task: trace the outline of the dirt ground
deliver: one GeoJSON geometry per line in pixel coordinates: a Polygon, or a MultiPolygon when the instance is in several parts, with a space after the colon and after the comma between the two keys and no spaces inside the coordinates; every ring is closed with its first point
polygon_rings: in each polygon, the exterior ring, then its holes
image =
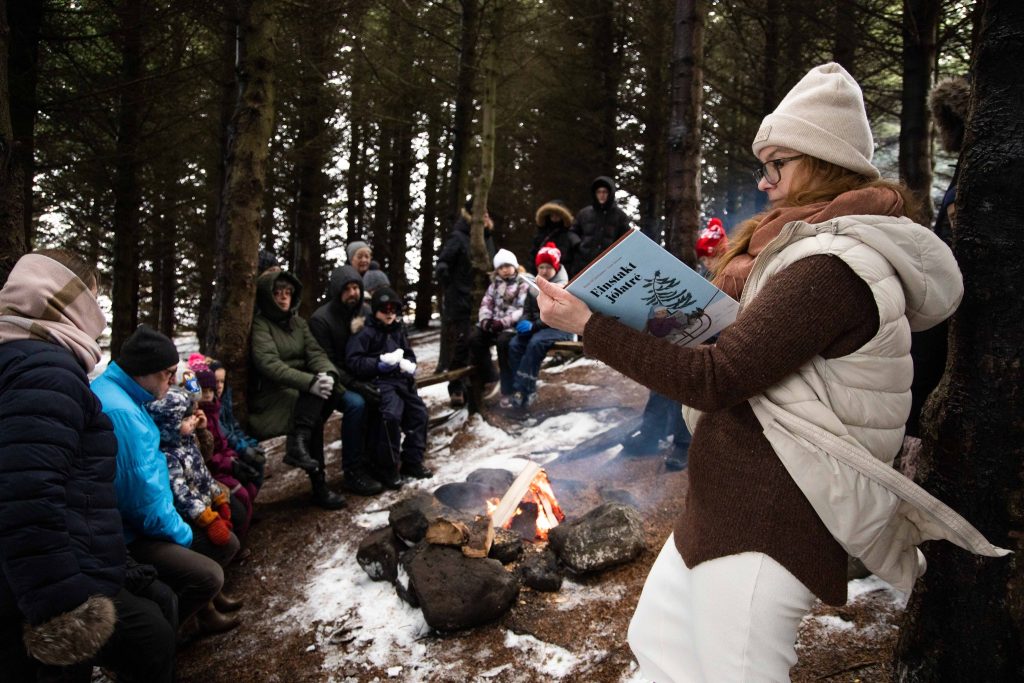
{"type": "MultiPolygon", "coordinates": [[[[523,588],[518,604],[498,623],[456,634],[428,636],[424,642],[430,667],[419,672],[419,663],[407,660],[401,673],[370,666],[344,643],[310,650],[308,645],[342,624],[313,622],[284,629],[271,619],[299,600],[318,559],[331,552],[339,535],[351,534],[356,542],[365,533],[351,522],[354,515],[378,505],[374,499],[349,496],[347,509],[327,512],[309,504],[308,484],[280,462],[282,440],[270,441],[270,477],[256,502],[260,519],[253,527],[248,542],[249,556],[227,569],[229,592],[245,599],[242,626],[232,633],[183,643],[179,657],[179,680],[224,683],[242,680],[268,682],[422,680],[451,681],[529,681],[551,679],[516,665],[524,650],[504,646],[507,632],[526,634],[574,653],[592,653],[566,679],[575,681],[614,682],[638,675],[624,636],[647,573],[670,530],[688,482],[686,472],[667,472],[660,457],[627,458],[601,453],[589,455],[571,454],[545,465],[566,515],[579,515],[605,500],[623,500],[634,504],[644,516],[649,547],[635,562],[597,575],[572,580],[602,597],[579,600],[564,593],[542,593],[523,588]]],[[[869,593],[845,608],[833,609],[819,603],[813,614],[822,618],[805,620],[798,641],[799,662],[792,671],[793,681],[892,681],[890,662],[900,616],[881,590],[878,596],[869,593]]],[[[619,408],[624,418],[638,416],[647,392],[601,365],[570,367],[544,384],[534,409],[542,414],[575,407],[576,396],[561,384],[594,385],[605,390],[588,392],[587,404],[619,408]]],[[[530,428],[493,408],[487,414],[491,424],[512,431],[530,428]]],[[[330,481],[340,487],[340,465],[335,451],[327,464],[330,481]]],[[[452,448],[471,446],[472,434],[457,434],[452,448]]],[[[336,420],[328,428],[337,432],[336,420]]]]}

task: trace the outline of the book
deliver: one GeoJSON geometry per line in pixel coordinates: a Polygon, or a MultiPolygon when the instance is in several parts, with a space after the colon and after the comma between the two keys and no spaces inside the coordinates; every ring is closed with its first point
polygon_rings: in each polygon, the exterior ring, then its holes
{"type": "Polygon", "coordinates": [[[565,288],[595,311],[616,319],[633,328],[684,346],[697,345],[715,335],[734,321],[740,308],[737,302],[640,231],[632,230],[620,238],[574,277],[565,288]]]}

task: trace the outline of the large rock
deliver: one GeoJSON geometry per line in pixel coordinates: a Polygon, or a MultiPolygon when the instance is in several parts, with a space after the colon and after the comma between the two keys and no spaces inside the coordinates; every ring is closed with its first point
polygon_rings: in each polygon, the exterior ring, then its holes
{"type": "Polygon", "coordinates": [[[518,534],[506,529],[500,527],[495,529],[495,536],[487,557],[498,560],[503,564],[508,564],[518,559],[523,553],[524,549],[523,540],[518,534]]]}
{"type": "Polygon", "coordinates": [[[466,482],[459,482],[441,485],[433,494],[441,503],[457,510],[483,515],[486,511],[486,501],[493,496],[489,487],[482,484],[466,482]]]}
{"type": "Polygon", "coordinates": [[[501,498],[505,493],[514,481],[515,477],[511,471],[505,469],[491,468],[480,468],[470,473],[466,478],[466,482],[473,484],[482,485],[488,489],[488,498],[494,497],[501,498]]]}
{"type": "Polygon", "coordinates": [[[454,631],[476,626],[496,620],[506,613],[515,602],[519,592],[519,581],[496,560],[466,558],[459,549],[423,543],[407,553],[403,560],[409,579],[409,588],[416,596],[428,625],[439,631],[454,631]]]}
{"type": "Polygon", "coordinates": [[[604,503],[579,518],[562,523],[549,532],[549,545],[564,565],[574,572],[583,573],[599,571],[615,565],[630,561],[639,555],[646,547],[641,517],[635,508],[617,503],[604,503]]]}
{"type": "Polygon", "coordinates": [[[389,524],[397,536],[411,545],[417,543],[423,539],[430,521],[439,516],[455,517],[454,512],[442,504],[430,493],[423,491],[417,491],[410,496],[393,505],[389,514],[389,524]]]}
{"type": "Polygon", "coordinates": [[[386,581],[394,583],[397,577],[399,557],[401,552],[407,548],[395,535],[393,529],[389,526],[370,532],[360,543],[356,557],[358,563],[374,581],[386,581]]]}
{"type": "Polygon", "coordinates": [[[556,556],[548,549],[541,552],[529,553],[518,566],[516,570],[523,584],[535,590],[547,592],[555,592],[561,589],[563,578],[558,569],[556,556]]]}

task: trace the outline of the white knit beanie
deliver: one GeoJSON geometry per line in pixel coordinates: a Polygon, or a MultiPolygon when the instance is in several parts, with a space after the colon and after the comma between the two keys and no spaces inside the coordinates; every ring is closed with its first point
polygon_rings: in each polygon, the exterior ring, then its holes
{"type": "Polygon", "coordinates": [[[881,177],[879,171],[871,163],[874,145],[861,90],[851,75],[839,64],[832,62],[813,68],[791,89],[772,114],[765,117],[752,145],[756,157],[763,148],[770,146],[783,147],[824,160],[874,179],[881,177]]]}
{"type": "Polygon", "coordinates": [[[503,265],[511,265],[518,269],[518,262],[516,256],[510,251],[504,248],[498,250],[493,259],[493,266],[496,271],[499,268],[503,265]]]}

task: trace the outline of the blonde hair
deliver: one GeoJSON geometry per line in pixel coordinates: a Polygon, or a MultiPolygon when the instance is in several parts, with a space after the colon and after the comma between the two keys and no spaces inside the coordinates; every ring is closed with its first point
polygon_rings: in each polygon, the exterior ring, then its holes
{"type": "Polygon", "coordinates": [[[730,241],[729,247],[718,259],[713,270],[713,277],[716,285],[718,277],[733,258],[746,252],[754,232],[763,219],[770,211],[778,208],[804,206],[821,202],[828,202],[849,191],[877,187],[889,189],[899,194],[903,201],[903,214],[919,222],[919,201],[904,184],[883,179],[871,179],[863,175],[810,155],[805,155],[799,168],[800,172],[793,180],[793,188],[786,198],[768,210],[764,211],[741,223],[736,229],[730,241]]]}

